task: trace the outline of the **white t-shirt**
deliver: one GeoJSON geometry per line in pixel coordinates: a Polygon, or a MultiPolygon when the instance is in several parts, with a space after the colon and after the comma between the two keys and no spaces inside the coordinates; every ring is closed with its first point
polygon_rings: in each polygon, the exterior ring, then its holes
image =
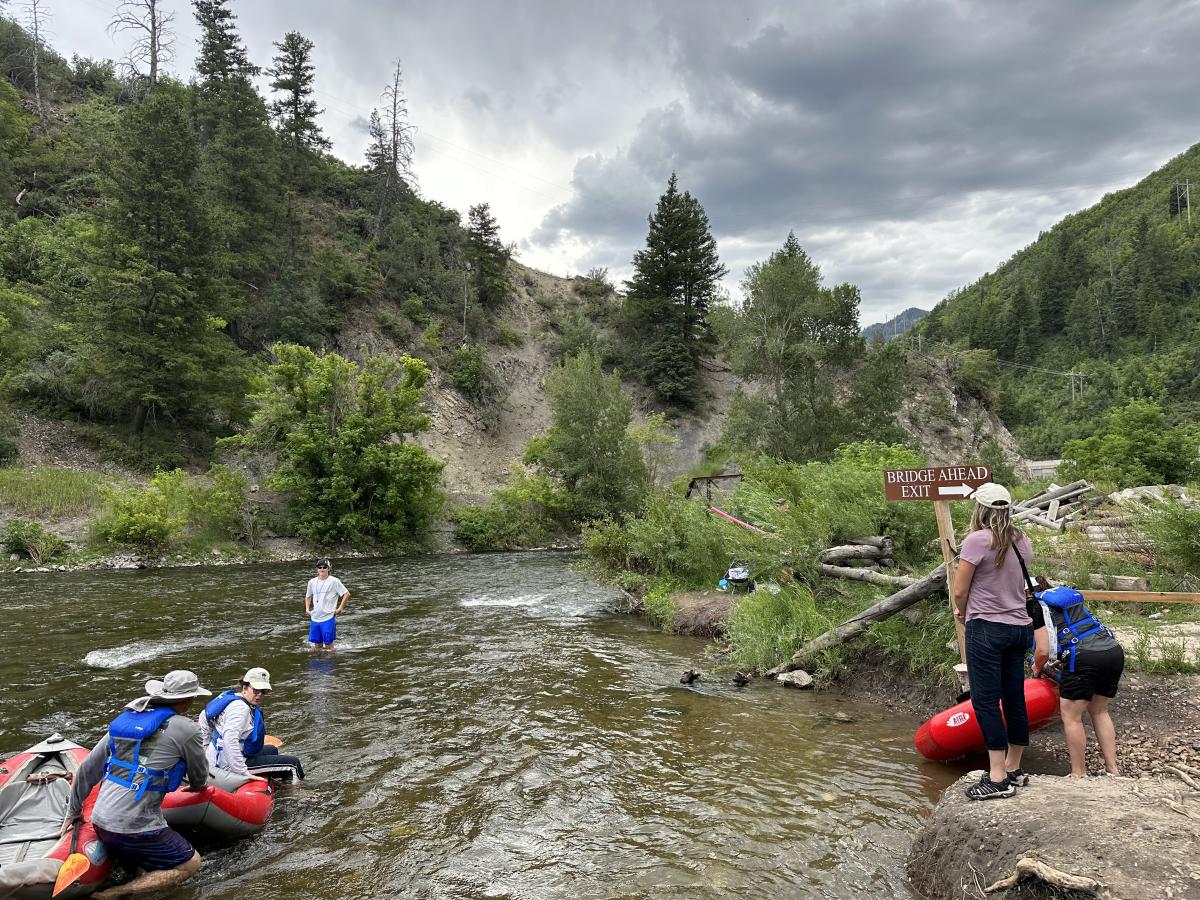
{"type": "Polygon", "coordinates": [[[318,577],[310,578],[305,595],[312,597],[312,606],[311,621],[320,622],[332,619],[340,597],[347,593],[345,586],[337,577],[331,575],[323,580],[318,577]]]}

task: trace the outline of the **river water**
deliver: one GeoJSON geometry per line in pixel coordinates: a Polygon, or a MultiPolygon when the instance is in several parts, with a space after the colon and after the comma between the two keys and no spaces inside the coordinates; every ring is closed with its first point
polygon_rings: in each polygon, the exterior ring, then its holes
{"type": "Polygon", "coordinates": [[[913,833],[958,771],[921,762],[910,744],[915,721],[878,706],[756,682],[743,689],[715,674],[684,687],[679,674],[703,666],[703,641],[659,634],[637,619],[614,612],[614,594],[572,570],[570,557],[556,554],[507,554],[350,562],[334,568],[352,594],[334,655],[308,650],[302,598],[309,568],[284,565],[10,577],[0,660],[0,750],[5,757],[57,731],[89,747],[124,703],[142,693],[142,683],[173,668],[193,668],[213,692],[233,685],[249,665],[266,665],[276,688],[264,705],[269,729],[306,762],[308,780],[279,790],[274,818],[260,835],[234,844],[207,846],[203,872],[173,895],[185,898],[542,898],[907,897],[904,861],[913,833]]]}

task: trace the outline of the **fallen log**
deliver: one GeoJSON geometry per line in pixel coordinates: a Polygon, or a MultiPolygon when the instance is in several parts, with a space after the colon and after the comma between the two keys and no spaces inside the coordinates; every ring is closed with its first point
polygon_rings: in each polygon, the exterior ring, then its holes
{"type": "Polygon", "coordinates": [[[1108,529],[1115,528],[1124,528],[1133,526],[1137,523],[1133,517],[1121,515],[1116,515],[1089,520],[1084,523],[1085,527],[1090,528],[1108,529]]]}
{"type": "Polygon", "coordinates": [[[850,545],[867,545],[879,548],[888,551],[886,555],[890,555],[894,545],[893,538],[886,536],[868,536],[864,537],[853,537],[846,542],[850,545]]]}
{"type": "Polygon", "coordinates": [[[881,548],[864,544],[854,544],[852,545],[843,545],[830,548],[820,553],[820,561],[832,563],[855,559],[864,559],[877,560],[891,555],[883,552],[881,548]]]}
{"type": "Polygon", "coordinates": [[[845,567],[823,564],[818,567],[821,574],[831,577],[862,581],[883,586],[900,587],[905,587],[917,582],[914,578],[903,576],[886,575],[864,568],[845,567]]]}
{"type": "Polygon", "coordinates": [[[859,636],[876,622],[881,621],[929,596],[946,590],[946,566],[943,564],[929,574],[806,643],[793,656],[790,661],[774,668],[767,673],[767,677],[774,677],[783,672],[804,667],[817,653],[859,636]]]}

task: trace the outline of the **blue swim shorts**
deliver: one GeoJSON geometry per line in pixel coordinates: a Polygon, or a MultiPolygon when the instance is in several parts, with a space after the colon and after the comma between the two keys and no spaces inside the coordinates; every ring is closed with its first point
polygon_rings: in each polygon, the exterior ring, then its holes
{"type": "Polygon", "coordinates": [[[149,871],[175,869],[191,860],[196,851],[189,842],[176,832],[169,828],[131,834],[114,833],[95,825],[95,831],[110,854],[124,863],[127,867],[149,871]]]}
{"type": "Polygon", "coordinates": [[[310,625],[308,639],[309,643],[330,645],[334,643],[336,639],[336,619],[330,619],[320,622],[311,622],[310,625]]]}

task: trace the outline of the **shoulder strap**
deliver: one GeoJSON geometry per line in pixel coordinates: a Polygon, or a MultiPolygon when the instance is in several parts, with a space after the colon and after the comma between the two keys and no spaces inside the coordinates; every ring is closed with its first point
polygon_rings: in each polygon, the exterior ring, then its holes
{"type": "Polygon", "coordinates": [[[1031,577],[1027,566],[1020,551],[1019,540],[1012,545],[1012,549],[1018,559],[1024,578],[1026,593],[1032,595],[1033,590],[1037,584],[1031,577]]]}

